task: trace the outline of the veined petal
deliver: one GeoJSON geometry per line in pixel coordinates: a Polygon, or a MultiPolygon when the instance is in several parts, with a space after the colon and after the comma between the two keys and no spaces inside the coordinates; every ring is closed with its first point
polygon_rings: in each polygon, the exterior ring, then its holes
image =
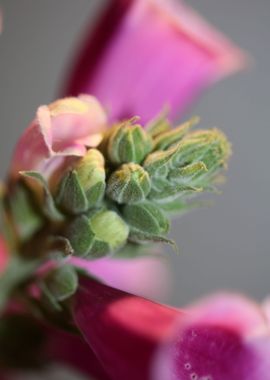
{"type": "Polygon", "coordinates": [[[66,87],[65,94],[76,95],[81,92],[91,93],[98,97],[107,108],[112,121],[140,114],[143,123],[156,115],[165,106],[169,107],[171,119],[183,112],[199,93],[215,81],[242,68],[245,63],[245,57],[243,53],[219,32],[211,26],[189,7],[182,2],[166,0],[112,0],[110,5],[93,34],[91,30],[66,87]]]}
{"type": "Polygon", "coordinates": [[[11,176],[16,177],[20,171],[38,170],[46,176],[61,164],[63,157],[74,156],[83,156],[86,151],[85,145],[91,143],[90,137],[92,133],[94,137],[92,142],[96,145],[96,134],[102,132],[106,124],[106,115],[100,104],[94,97],[86,95],[82,95],[77,98],[67,98],[59,100],[47,106],[43,106],[39,107],[36,118],[32,123],[25,131],[21,137],[15,149],[12,161],[11,170],[11,176]]]}

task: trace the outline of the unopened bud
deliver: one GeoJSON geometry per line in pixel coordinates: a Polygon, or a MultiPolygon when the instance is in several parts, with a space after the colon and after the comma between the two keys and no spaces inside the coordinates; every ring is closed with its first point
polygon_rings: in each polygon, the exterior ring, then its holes
{"type": "Polygon", "coordinates": [[[82,213],[93,207],[97,206],[103,198],[105,190],[105,176],[104,159],[101,153],[95,149],[89,149],[83,158],[78,161],[73,170],[66,174],[61,182],[57,198],[58,205],[65,211],[72,214],[77,214],[82,213]]]}
{"type": "Polygon", "coordinates": [[[127,205],[124,207],[123,214],[125,221],[133,228],[137,230],[142,231],[148,234],[154,234],[158,235],[167,233],[169,229],[169,221],[159,207],[150,202],[143,202],[143,203],[131,205],[127,205]]]}
{"type": "Polygon", "coordinates": [[[151,188],[151,182],[148,173],[138,164],[131,163],[122,165],[117,171],[113,172],[109,179],[107,186],[107,195],[116,202],[120,204],[134,203],[139,202],[145,200],[151,188]]]}
{"type": "Polygon", "coordinates": [[[101,257],[113,251],[118,249],[126,243],[128,237],[129,231],[128,225],[124,221],[115,211],[103,210],[95,213],[91,216],[82,215],[72,222],[68,228],[66,234],[66,236],[69,240],[74,250],[74,255],[82,257],[94,258],[101,257]]]}
{"type": "Polygon", "coordinates": [[[139,124],[132,125],[129,121],[122,124],[118,125],[113,131],[109,138],[108,144],[108,148],[107,152],[109,160],[114,164],[120,164],[133,162],[136,163],[141,163],[147,154],[151,151],[152,147],[152,143],[151,139],[139,124]]]}

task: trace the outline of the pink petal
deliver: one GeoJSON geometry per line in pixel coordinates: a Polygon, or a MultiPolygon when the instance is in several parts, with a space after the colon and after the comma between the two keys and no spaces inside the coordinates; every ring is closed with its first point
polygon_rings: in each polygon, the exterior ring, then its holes
{"type": "Polygon", "coordinates": [[[3,273],[7,266],[9,259],[9,257],[6,244],[3,238],[0,235],[0,276],[2,272],[3,273]]]}
{"type": "Polygon", "coordinates": [[[151,360],[158,344],[161,341],[169,334],[176,317],[180,318],[182,314],[180,311],[160,305],[142,298],[114,289],[88,279],[83,279],[80,284],[80,287],[75,299],[74,312],[75,321],[89,345],[105,368],[110,376],[112,380],[148,380],[151,366],[151,360]]]}
{"type": "Polygon", "coordinates": [[[175,330],[167,348],[162,348],[156,358],[156,364],[154,368],[153,379],[158,380],[253,380],[269,379],[270,370],[269,352],[270,346],[270,335],[262,312],[258,306],[241,296],[227,294],[215,297],[201,303],[190,310],[190,314],[186,320],[181,319],[178,326],[175,330]]]}
{"type": "Polygon", "coordinates": [[[104,258],[96,260],[86,260],[73,257],[71,260],[72,264],[80,267],[86,270],[90,274],[102,280],[108,285],[134,294],[151,298],[166,298],[171,288],[171,280],[170,271],[167,265],[163,261],[158,258],[152,257],[145,257],[133,259],[124,259],[104,258]]]}
{"type": "Polygon", "coordinates": [[[139,115],[144,122],[155,116],[165,105],[169,106],[171,117],[176,117],[179,113],[183,113],[189,104],[207,87],[217,80],[242,68],[245,63],[245,58],[243,53],[220,33],[211,26],[189,7],[182,2],[165,0],[112,0],[110,5],[93,34],[92,28],[68,82],[65,93],[75,95],[81,92],[85,92],[96,95],[108,110],[112,120],[139,115]]]}
{"type": "Polygon", "coordinates": [[[86,95],[82,95],[77,98],[67,98],[59,100],[47,106],[43,106],[39,107],[36,118],[32,123],[25,131],[21,137],[15,149],[12,161],[11,170],[11,175],[16,177],[20,171],[35,170],[39,170],[45,175],[52,172],[62,164],[63,157],[74,156],[82,156],[86,150],[85,145],[89,144],[89,137],[101,132],[104,128],[106,123],[106,116],[100,104],[94,97],[86,95]]]}

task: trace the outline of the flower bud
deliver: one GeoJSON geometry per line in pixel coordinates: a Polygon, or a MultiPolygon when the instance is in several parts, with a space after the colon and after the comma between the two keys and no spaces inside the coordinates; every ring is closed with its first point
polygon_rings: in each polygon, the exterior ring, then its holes
{"type": "Polygon", "coordinates": [[[71,214],[78,214],[87,211],[89,208],[94,207],[99,204],[104,195],[105,189],[105,176],[104,159],[101,153],[95,149],[89,149],[83,158],[79,160],[74,169],[65,175],[60,185],[57,197],[57,202],[62,209],[71,214]]]}
{"type": "Polygon", "coordinates": [[[148,173],[138,164],[131,163],[122,165],[117,171],[113,172],[109,179],[107,186],[107,195],[112,199],[120,204],[130,203],[128,204],[139,202],[145,200],[147,196],[150,191],[151,186],[151,182],[148,173]]]}
{"type": "Polygon", "coordinates": [[[129,233],[129,229],[127,225],[123,220],[116,212],[107,210],[101,210],[88,217],[89,216],[84,215],[77,217],[69,226],[67,230],[66,235],[70,242],[74,250],[74,255],[82,257],[94,258],[101,257],[113,251],[118,249],[126,243],[129,233]]]}
{"type": "Polygon", "coordinates": [[[123,216],[125,220],[132,228],[145,232],[149,234],[155,234],[160,235],[168,232],[169,228],[169,221],[163,213],[157,206],[152,203],[148,202],[143,202],[143,203],[131,205],[126,205],[123,210],[123,216]]]}
{"type": "Polygon", "coordinates": [[[180,167],[188,165],[200,161],[204,163],[207,168],[208,172],[212,171],[225,166],[228,159],[231,153],[231,147],[229,141],[223,133],[217,129],[210,130],[202,130],[193,132],[187,135],[182,141],[179,146],[178,153],[173,159],[173,167],[180,167]]]}
{"type": "Polygon", "coordinates": [[[108,144],[108,148],[107,152],[109,160],[114,164],[120,164],[132,162],[137,163],[141,163],[147,154],[151,151],[152,147],[152,143],[151,139],[139,124],[132,125],[130,120],[122,124],[118,125],[113,131],[109,138],[108,144]]]}
{"type": "Polygon", "coordinates": [[[65,264],[63,266],[56,268],[49,272],[45,279],[41,282],[42,294],[50,304],[52,306],[57,310],[62,310],[60,302],[64,301],[72,296],[76,292],[78,285],[78,276],[73,266],[65,264]]]}

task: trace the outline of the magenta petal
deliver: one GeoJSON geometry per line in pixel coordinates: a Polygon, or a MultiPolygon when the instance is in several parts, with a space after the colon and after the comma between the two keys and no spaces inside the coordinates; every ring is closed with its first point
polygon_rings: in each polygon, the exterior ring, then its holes
{"type": "Polygon", "coordinates": [[[242,297],[231,295],[222,295],[205,302],[195,307],[186,321],[181,320],[178,327],[175,331],[172,339],[166,349],[162,348],[156,359],[156,364],[154,375],[154,380],[258,380],[270,378],[270,363],[269,359],[270,347],[270,341],[269,328],[259,307],[242,297]]]}
{"type": "Polygon", "coordinates": [[[171,118],[183,112],[199,93],[215,81],[243,67],[245,58],[242,52],[186,5],[177,1],[161,0],[112,0],[109,8],[94,33],[90,32],[88,39],[76,64],[65,93],[69,95],[76,95],[81,92],[89,93],[97,96],[107,109],[112,120],[139,115],[144,122],[155,116],[165,105],[169,106],[171,118]]]}
{"type": "Polygon", "coordinates": [[[154,353],[158,345],[170,332],[174,321],[182,315],[180,311],[163,306],[147,300],[106,286],[88,279],[85,279],[81,281],[79,290],[75,300],[74,311],[75,322],[89,345],[105,368],[110,376],[112,380],[149,380],[151,363],[154,353]]]}
{"type": "Polygon", "coordinates": [[[72,264],[82,268],[92,275],[95,276],[103,281],[108,285],[134,294],[151,298],[165,298],[168,294],[171,287],[171,281],[170,271],[163,261],[158,258],[152,257],[145,257],[133,259],[124,259],[104,258],[96,260],[88,260],[72,257],[71,260],[72,264]]]}

